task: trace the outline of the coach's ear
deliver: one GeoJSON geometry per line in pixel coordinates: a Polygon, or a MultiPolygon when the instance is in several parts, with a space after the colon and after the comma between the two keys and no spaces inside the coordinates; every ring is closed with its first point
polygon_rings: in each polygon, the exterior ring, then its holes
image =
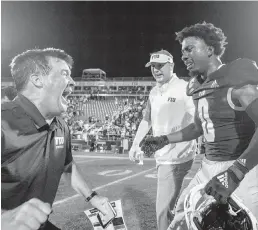
{"type": "Polygon", "coordinates": [[[208,57],[209,57],[213,56],[214,52],[214,47],[212,46],[208,46],[208,57]]]}
{"type": "Polygon", "coordinates": [[[30,82],[31,80],[32,84],[38,88],[42,88],[43,87],[43,83],[42,78],[41,76],[36,74],[32,74],[30,77],[30,82]]]}

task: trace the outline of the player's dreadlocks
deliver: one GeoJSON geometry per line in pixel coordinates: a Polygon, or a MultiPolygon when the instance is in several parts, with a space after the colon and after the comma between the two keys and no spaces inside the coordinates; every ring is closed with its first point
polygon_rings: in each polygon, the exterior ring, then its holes
{"type": "Polygon", "coordinates": [[[214,47],[214,54],[221,57],[223,54],[225,50],[225,46],[227,43],[226,41],[227,37],[226,37],[221,29],[216,27],[211,23],[208,23],[204,22],[202,23],[198,23],[185,28],[179,32],[176,33],[176,40],[177,40],[181,43],[185,38],[190,37],[197,37],[203,39],[208,46],[210,46],[214,47]]]}

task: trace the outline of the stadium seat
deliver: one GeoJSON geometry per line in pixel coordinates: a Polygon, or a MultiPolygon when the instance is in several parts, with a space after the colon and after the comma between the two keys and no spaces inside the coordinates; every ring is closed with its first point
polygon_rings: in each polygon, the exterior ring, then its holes
{"type": "Polygon", "coordinates": [[[85,111],[84,109],[85,118],[87,119],[91,116],[93,116],[103,121],[105,120],[105,116],[107,115],[110,117],[111,117],[114,111],[117,110],[117,106],[115,104],[115,100],[111,100],[101,101],[95,100],[97,101],[89,101],[85,103],[85,111]]]}

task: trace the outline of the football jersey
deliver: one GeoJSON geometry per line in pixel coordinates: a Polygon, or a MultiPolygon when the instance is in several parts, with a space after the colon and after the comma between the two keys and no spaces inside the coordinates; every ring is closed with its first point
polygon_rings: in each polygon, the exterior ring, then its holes
{"type": "MultiPolygon", "coordinates": [[[[172,79],[167,83],[161,86],[162,87],[156,86],[151,90],[149,97],[149,103],[146,109],[149,115],[149,119],[148,119],[151,123],[154,136],[158,136],[170,134],[171,132],[175,132],[184,128],[193,122],[194,111],[195,109],[192,98],[186,95],[186,87],[188,83],[186,81],[179,79],[175,74],[172,79]]],[[[194,158],[196,147],[196,141],[190,141],[188,142],[183,142],[175,144],[170,144],[155,152],[155,157],[157,164],[176,164],[185,162],[190,160],[194,158]]]]}
{"type": "Polygon", "coordinates": [[[231,94],[234,87],[240,87],[247,84],[253,84],[258,85],[258,72],[256,63],[248,59],[238,59],[230,63],[222,66],[216,71],[211,74],[202,84],[197,76],[190,81],[188,87],[188,95],[192,95],[197,109],[197,113],[202,125],[203,132],[206,142],[205,146],[206,150],[206,157],[210,160],[220,161],[235,160],[245,151],[249,144],[255,131],[255,125],[254,123],[241,106],[239,102],[233,102],[232,99],[231,94]]]}

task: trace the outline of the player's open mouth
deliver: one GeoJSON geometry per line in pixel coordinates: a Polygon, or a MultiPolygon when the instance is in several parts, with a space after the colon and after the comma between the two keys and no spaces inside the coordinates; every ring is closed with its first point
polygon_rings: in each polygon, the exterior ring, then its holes
{"type": "Polygon", "coordinates": [[[193,62],[185,62],[185,64],[188,70],[193,68],[194,64],[193,62]]]}

